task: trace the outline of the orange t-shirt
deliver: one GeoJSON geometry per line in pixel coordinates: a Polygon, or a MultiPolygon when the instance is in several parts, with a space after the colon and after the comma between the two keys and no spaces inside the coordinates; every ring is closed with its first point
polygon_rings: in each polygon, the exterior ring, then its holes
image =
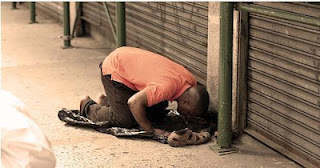
{"type": "Polygon", "coordinates": [[[102,65],[102,71],[103,75],[111,75],[111,79],[118,82],[122,83],[130,88],[135,91],[145,90],[147,95],[148,103],[149,107],[162,101],[167,100],[172,101],[179,97],[182,93],[190,87],[197,85],[197,83],[193,75],[186,69],[182,66],[168,59],[163,56],[147,51],[138,48],[130,47],[120,47],[109,54],[104,61],[102,65]]]}

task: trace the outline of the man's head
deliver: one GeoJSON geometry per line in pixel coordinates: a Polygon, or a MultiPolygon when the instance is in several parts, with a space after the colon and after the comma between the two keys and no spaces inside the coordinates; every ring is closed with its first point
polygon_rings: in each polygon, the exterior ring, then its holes
{"type": "Polygon", "coordinates": [[[205,87],[204,86],[196,85],[198,86],[191,87],[184,92],[177,100],[178,104],[178,111],[181,115],[188,116],[200,116],[207,112],[209,103],[209,96],[207,91],[205,87]]]}

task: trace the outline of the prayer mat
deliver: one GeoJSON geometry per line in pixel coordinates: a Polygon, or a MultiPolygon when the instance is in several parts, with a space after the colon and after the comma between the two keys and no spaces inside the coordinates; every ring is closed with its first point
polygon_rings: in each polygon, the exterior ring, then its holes
{"type": "MultiPolygon", "coordinates": [[[[104,122],[94,122],[87,118],[83,116],[81,116],[79,110],[69,110],[63,107],[58,113],[58,117],[61,121],[65,122],[70,125],[83,127],[92,128],[102,133],[105,133],[113,135],[117,137],[125,137],[130,138],[134,137],[139,138],[148,138],[156,140],[162,143],[168,143],[168,137],[156,135],[156,134],[144,131],[139,127],[128,129],[129,128],[113,127],[106,121],[104,122]]],[[[195,133],[204,132],[208,132],[212,136],[216,130],[216,124],[203,119],[199,117],[194,117],[187,123],[175,110],[171,110],[165,118],[159,121],[152,122],[153,128],[161,129],[170,132],[178,132],[186,129],[191,130],[195,133]]]]}

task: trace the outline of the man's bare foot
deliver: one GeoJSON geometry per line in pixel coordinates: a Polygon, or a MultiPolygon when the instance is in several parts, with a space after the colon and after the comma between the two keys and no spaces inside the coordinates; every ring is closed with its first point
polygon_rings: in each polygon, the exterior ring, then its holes
{"type": "Polygon", "coordinates": [[[89,99],[91,100],[92,99],[88,96],[84,96],[80,98],[80,107],[79,112],[81,116],[85,116],[86,117],[83,110],[84,107],[81,107],[86,105],[83,103],[89,99]]]}
{"type": "Polygon", "coordinates": [[[96,99],[96,103],[103,106],[108,106],[107,103],[107,98],[104,94],[100,93],[100,95],[99,93],[96,99]]]}
{"type": "Polygon", "coordinates": [[[219,137],[219,132],[217,131],[214,132],[214,136],[217,140],[218,135],[219,137]]]}
{"type": "Polygon", "coordinates": [[[81,111],[81,106],[82,102],[88,99],[90,99],[90,97],[88,96],[83,96],[82,98],[81,96],[80,103],[80,109],[81,111]]]}
{"type": "Polygon", "coordinates": [[[91,99],[90,98],[89,96],[83,96],[82,98],[81,96],[80,102],[81,102],[87,99],[91,99]]]}

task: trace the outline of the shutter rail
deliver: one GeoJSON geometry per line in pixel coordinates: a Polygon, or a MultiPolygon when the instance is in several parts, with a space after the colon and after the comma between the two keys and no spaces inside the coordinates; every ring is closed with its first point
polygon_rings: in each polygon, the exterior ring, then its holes
{"type": "Polygon", "coordinates": [[[252,12],[269,16],[277,17],[278,18],[285,19],[289,20],[303,23],[316,26],[320,26],[320,20],[319,18],[311,17],[306,16],[293,13],[289,12],[286,12],[270,8],[265,7],[261,7],[257,5],[247,4],[242,3],[238,3],[236,6],[236,8],[239,12],[240,11],[252,12]]]}

